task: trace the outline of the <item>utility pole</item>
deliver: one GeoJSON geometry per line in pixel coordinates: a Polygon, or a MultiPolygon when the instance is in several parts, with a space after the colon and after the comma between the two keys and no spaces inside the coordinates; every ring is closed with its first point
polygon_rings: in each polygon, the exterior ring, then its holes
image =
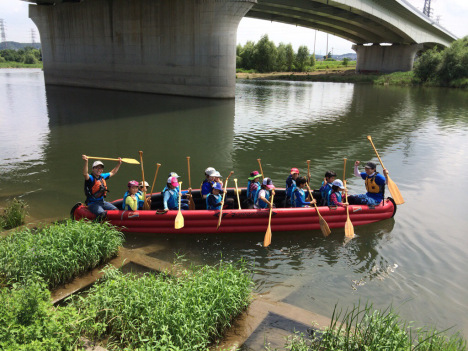
{"type": "Polygon", "coordinates": [[[431,8],[431,0],[425,0],[423,11],[423,12],[426,16],[430,18],[431,16],[432,9],[431,8]]]}
{"type": "Polygon", "coordinates": [[[0,33],[1,43],[4,43],[4,49],[8,48],[7,47],[6,38],[5,23],[4,19],[0,19],[0,33]]]}
{"type": "Polygon", "coordinates": [[[316,42],[316,38],[317,30],[315,30],[314,45],[314,49],[313,54],[314,52],[314,56],[315,58],[315,54],[316,42]]]}
{"type": "Polygon", "coordinates": [[[31,44],[35,44],[36,42],[36,34],[34,29],[32,27],[30,31],[31,37],[31,44]]]}
{"type": "Polygon", "coordinates": [[[325,60],[328,59],[328,32],[327,35],[327,40],[326,49],[326,53],[325,60]]]}

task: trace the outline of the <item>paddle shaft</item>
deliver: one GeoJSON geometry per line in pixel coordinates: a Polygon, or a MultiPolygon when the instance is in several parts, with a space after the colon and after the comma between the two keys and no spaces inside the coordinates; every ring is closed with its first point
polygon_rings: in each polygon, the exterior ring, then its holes
{"type": "MultiPolygon", "coordinates": [[[[144,188],[145,186],[144,167],[143,162],[143,151],[139,151],[140,159],[142,174],[142,182],[144,188]]],[[[144,202],[143,207],[144,210],[148,210],[149,208],[149,206],[146,200],[146,191],[143,191],[143,198],[144,202]]]]}
{"type": "MultiPolygon", "coordinates": [[[[191,189],[191,183],[190,166],[190,156],[185,157],[187,158],[188,173],[189,183],[189,193],[190,195],[192,194],[191,189]]],[[[190,196],[189,199],[189,209],[191,210],[195,210],[195,204],[192,197],[190,196]]]]}
{"type": "Polygon", "coordinates": [[[221,223],[222,218],[222,214],[225,198],[227,188],[227,184],[229,179],[234,172],[232,170],[226,179],[223,194],[221,205],[219,216],[219,218],[217,228],[219,228],[221,223]]]}
{"type": "MultiPolygon", "coordinates": [[[[318,207],[316,203],[314,203],[315,208],[318,216],[319,218],[320,227],[324,236],[328,236],[331,232],[329,228],[328,224],[325,220],[321,215],[319,211],[318,207]]],[[[311,201],[315,200],[314,199],[310,188],[308,184],[307,186],[308,190],[311,201]]]]}
{"type": "Polygon", "coordinates": [[[237,179],[234,179],[235,184],[235,188],[237,196],[238,204],[238,209],[241,210],[241,206],[240,202],[239,193],[237,182],[237,179]]]}
{"type": "Polygon", "coordinates": [[[375,147],[372,140],[371,136],[367,136],[367,137],[371,144],[381,165],[383,169],[385,169],[384,165],[380,157],[378,152],[375,147]]]}
{"type": "Polygon", "coordinates": [[[307,184],[310,184],[310,160],[307,160],[308,173],[307,184]]]}
{"type": "MultiPolygon", "coordinates": [[[[111,161],[119,161],[119,159],[117,158],[113,158],[99,157],[87,156],[88,159],[108,160],[111,161]]],[[[129,158],[121,158],[122,162],[127,163],[135,164],[139,164],[139,162],[137,160],[129,158]]]]}
{"type": "Polygon", "coordinates": [[[275,191],[273,189],[272,191],[271,204],[270,208],[268,225],[267,230],[265,234],[264,241],[264,247],[268,247],[270,245],[271,241],[272,234],[271,229],[271,219],[273,206],[274,200],[275,191]]]}
{"type": "Polygon", "coordinates": [[[262,176],[262,180],[264,177],[264,176],[261,163],[261,159],[257,159],[260,169],[262,176]]]}
{"type": "Polygon", "coordinates": [[[157,162],[157,166],[154,179],[153,182],[151,190],[151,196],[152,196],[154,188],[155,182],[157,178],[159,167],[162,165],[158,163],[157,162]]]}

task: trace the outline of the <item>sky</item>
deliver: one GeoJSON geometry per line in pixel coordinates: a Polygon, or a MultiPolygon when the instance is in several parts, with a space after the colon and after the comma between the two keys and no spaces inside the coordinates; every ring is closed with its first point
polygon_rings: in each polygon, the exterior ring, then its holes
{"type": "MultiPolygon", "coordinates": [[[[315,30],[296,26],[248,18],[243,18],[239,26],[238,31],[237,42],[243,45],[249,40],[256,42],[265,34],[277,45],[281,42],[287,44],[291,43],[296,51],[300,45],[306,45],[312,53],[315,41],[315,52],[319,55],[324,55],[327,47],[327,34],[318,30],[315,38],[315,30]]],[[[34,30],[36,42],[40,42],[38,29],[28,16],[28,3],[20,0],[0,0],[0,18],[5,21],[6,37],[7,41],[31,42],[31,29],[34,30]]],[[[440,24],[448,30],[460,38],[468,35],[468,0],[432,0],[432,6],[434,13],[434,18],[440,15],[440,24]]],[[[351,48],[352,43],[336,36],[328,35],[328,49],[334,54],[343,54],[353,52],[351,48]]],[[[421,10],[424,5],[424,0],[408,0],[412,5],[421,10]]]]}

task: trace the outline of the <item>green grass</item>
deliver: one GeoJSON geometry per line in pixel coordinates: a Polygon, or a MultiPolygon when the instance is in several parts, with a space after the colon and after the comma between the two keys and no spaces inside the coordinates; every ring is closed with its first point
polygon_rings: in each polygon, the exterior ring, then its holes
{"type": "Polygon", "coordinates": [[[288,350],[300,351],[317,350],[323,351],[340,350],[365,350],[410,351],[414,350],[429,351],[461,351],[466,350],[466,340],[458,333],[448,336],[443,333],[447,331],[440,332],[429,328],[413,328],[411,324],[401,320],[391,307],[382,311],[373,309],[372,304],[358,305],[343,313],[335,308],[330,325],[324,332],[316,331],[309,335],[296,334],[288,338],[286,348],[288,350]]]}
{"type": "Polygon", "coordinates": [[[6,237],[0,239],[0,280],[7,282],[20,282],[31,279],[42,278],[52,288],[70,281],[76,276],[97,266],[115,256],[123,242],[123,234],[108,224],[103,224],[69,220],[63,223],[53,225],[37,230],[25,229],[17,230],[6,237]]]}
{"type": "Polygon", "coordinates": [[[27,204],[23,200],[19,200],[15,198],[9,203],[6,209],[4,209],[2,214],[0,214],[0,228],[5,229],[11,229],[19,226],[25,223],[25,218],[27,213],[26,208],[27,210],[27,204]]]}
{"type": "Polygon", "coordinates": [[[379,85],[390,85],[409,86],[418,85],[419,83],[414,76],[414,72],[410,71],[411,72],[396,72],[389,74],[384,74],[379,76],[374,82],[374,84],[379,85]]]}
{"type": "Polygon", "coordinates": [[[106,348],[110,350],[130,349],[149,350],[206,350],[208,345],[220,337],[225,329],[229,327],[232,319],[247,307],[250,302],[252,279],[243,264],[239,267],[222,261],[217,267],[196,267],[191,272],[185,271],[178,278],[164,274],[146,274],[138,278],[129,274],[123,275],[120,271],[113,269],[107,272],[101,284],[96,285],[88,291],[86,297],[75,298],[71,304],[82,311],[95,322],[94,328],[86,333],[86,337],[97,340],[108,338],[106,348]],[[95,326],[99,324],[103,327],[99,331],[95,326]]]}
{"type": "Polygon", "coordinates": [[[25,64],[25,63],[6,61],[8,62],[0,62],[0,68],[43,68],[43,66],[42,62],[40,62],[36,64],[25,64]]]}

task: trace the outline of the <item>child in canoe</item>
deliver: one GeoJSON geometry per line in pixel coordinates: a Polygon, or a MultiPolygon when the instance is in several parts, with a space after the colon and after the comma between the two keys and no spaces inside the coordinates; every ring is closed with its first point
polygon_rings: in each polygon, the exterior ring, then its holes
{"type": "MultiPolygon", "coordinates": [[[[212,193],[207,196],[206,200],[206,204],[207,210],[221,210],[222,198],[221,192],[223,192],[223,188],[221,184],[219,183],[215,183],[212,188],[212,193]]],[[[226,190],[224,190],[225,194],[226,190]]]]}
{"type": "MultiPolygon", "coordinates": [[[[164,204],[164,211],[173,210],[178,210],[179,206],[179,189],[178,191],[179,183],[176,177],[169,177],[167,181],[167,185],[164,192],[163,202],[164,204]]],[[[181,210],[188,210],[189,208],[188,202],[184,201],[183,203],[181,200],[181,210]]]]}
{"type": "Polygon", "coordinates": [[[320,204],[323,206],[327,206],[328,204],[328,198],[332,190],[332,183],[335,181],[336,177],[336,173],[333,171],[328,170],[325,174],[325,176],[321,186],[320,191],[322,199],[320,204]]]}
{"type": "Polygon", "coordinates": [[[332,183],[331,188],[331,192],[330,192],[328,197],[327,198],[327,204],[328,206],[337,207],[347,207],[349,203],[343,203],[342,201],[343,195],[347,190],[345,189],[342,181],[338,179],[337,179],[332,183]]]}
{"type": "Polygon", "coordinates": [[[262,175],[257,171],[251,171],[249,179],[248,177],[247,190],[247,195],[246,193],[247,198],[246,200],[248,208],[252,208],[254,204],[257,193],[260,190],[261,186],[260,177],[262,177],[262,175]]]}
{"type": "Polygon", "coordinates": [[[132,180],[128,182],[128,190],[124,195],[122,205],[122,209],[124,210],[135,211],[143,208],[143,194],[139,192],[139,184],[136,180],[132,180]]]}
{"type": "Polygon", "coordinates": [[[286,188],[285,207],[292,207],[291,197],[296,187],[296,180],[299,176],[299,172],[298,168],[292,168],[290,172],[290,174],[286,180],[286,188]]]}
{"type": "Polygon", "coordinates": [[[205,169],[205,180],[202,182],[201,187],[201,192],[202,198],[206,199],[207,196],[211,193],[214,179],[213,175],[216,171],[214,167],[209,167],[205,169]]]}
{"type": "Polygon", "coordinates": [[[257,196],[255,199],[254,208],[257,209],[261,209],[270,208],[274,205],[273,204],[270,200],[269,202],[271,192],[275,187],[273,184],[272,180],[269,178],[264,178],[261,187],[262,188],[258,191],[257,196]]]}
{"type": "Polygon", "coordinates": [[[307,197],[304,189],[307,183],[307,182],[306,178],[302,177],[298,177],[296,180],[296,187],[293,193],[292,194],[292,206],[295,207],[309,207],[317,202],[314,198],[312,201],[306,201],[306,197],[307,197]]]}

